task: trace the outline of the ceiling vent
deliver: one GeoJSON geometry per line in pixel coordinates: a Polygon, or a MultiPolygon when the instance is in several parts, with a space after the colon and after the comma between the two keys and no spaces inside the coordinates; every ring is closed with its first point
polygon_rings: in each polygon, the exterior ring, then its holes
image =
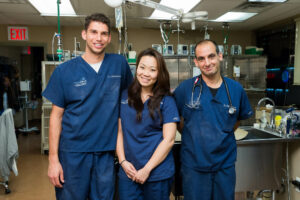
{"type": "Polygon", "coordinates": [[[242,4],[233,9],[233,11],[246,12],[254,12],[258,13],[263,11],[276,5],[278,5],[278,4],[262,2],[246,2],[242,4]]]}

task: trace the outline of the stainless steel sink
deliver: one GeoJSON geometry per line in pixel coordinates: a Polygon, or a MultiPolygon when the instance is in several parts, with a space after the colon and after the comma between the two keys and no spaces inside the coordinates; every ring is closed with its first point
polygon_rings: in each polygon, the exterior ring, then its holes
{"type": "Polygon", "coordinates": [[[242,140],[263,140],[278,139],[282,139],[282,135],[281,137],[280,134],[276,132],[265,129],[257,129],[249,126],[245,126],[243,127],[239,127],[241,128],[247,131],[248,131],[248,135],[242,140]]]}

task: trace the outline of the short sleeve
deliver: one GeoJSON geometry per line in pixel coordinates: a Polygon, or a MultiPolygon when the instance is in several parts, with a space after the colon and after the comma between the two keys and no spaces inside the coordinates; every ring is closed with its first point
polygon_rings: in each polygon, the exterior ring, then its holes
{"type": "Polygon", "coordinates": [[[179,112],[180,116],[182,116],[182,111],[184,104],[184,95],[182,91],[183,91],[182,86],[182,84],[181,84],[175,89],[174,93],[173,93],[177,108],[179,112]]]}
{"type": "Polygon", "coordinates": [[[128,104],[128,90],[126,89],[122,91],[121,94],[119,106],[119,118],[121,118],[121,112],[123,112],[124,106],[124,105],[128,104]]]}
{"type": "Polygon", "coordinates": [[[124,66],[122,66],[124,70],[123,71],[122,81],[121,90],[127,89],[130,84],[132,83],[133,79],[133,77],[129,66],[126,60],[124,59],[123,58],[123,62],[122,62],[124,66]]]}
{"type": "Polygon", "coordinates": [[[50,101],[55,105],[60,106],[58,107],[64,108],[65,106],[64,96],[63,89],[63,85],[61,82],[61,72],[59,67],[57,67],[52,74],[47,85],[45,90],[43,91],[42,95],[50,101]]]}
{"type": "Polygon", "coordinates": [[[161,110],[163,118],[163,124],[173,122],[179,122],[180,120],[179,114],[178,112],[174,98],[170,96],[165,96],[162,102],[162,106],[161,110]]]}
{"type": "Polygon", "coordinates": [[[244,120],[249,118],[253,115],[253,111],[252,109],[246,93],[243,88],[242,91],[240,105],[240,110],[238,119],[240,120],[244,120]]]}

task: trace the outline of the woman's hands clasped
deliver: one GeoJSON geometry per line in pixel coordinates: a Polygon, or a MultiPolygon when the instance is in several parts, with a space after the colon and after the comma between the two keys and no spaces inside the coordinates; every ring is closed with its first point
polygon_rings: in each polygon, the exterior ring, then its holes
{"type": "Polygon", "coordinates": [[[126,161],[121,164],[123,165],[121,165],[127,176],[129,178],[133,181],[134,181],[140,184],[144,184],[148,178],[150,174],[150,170],[146,169],[145,167],[140,169],[141,170],[136,170],[134,166],[128,161],[126,161]]]}

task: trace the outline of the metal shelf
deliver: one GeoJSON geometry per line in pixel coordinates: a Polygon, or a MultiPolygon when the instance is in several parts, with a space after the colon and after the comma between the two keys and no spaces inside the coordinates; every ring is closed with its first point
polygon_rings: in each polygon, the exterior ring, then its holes
{"type": "MultiPolygon", "coordinates": [[[[42,113],[41,120],[41,153],[44,154],[49,151],[49,125],[50,115],[52,107],[52,103],[45,98],[43,97],[42,113]]],[[[45,89],[52,74],[54,70],[58,65],[62,63],[63,62],[51,61],[42,61],[42,90],[44,90],[45,89]]]]}

